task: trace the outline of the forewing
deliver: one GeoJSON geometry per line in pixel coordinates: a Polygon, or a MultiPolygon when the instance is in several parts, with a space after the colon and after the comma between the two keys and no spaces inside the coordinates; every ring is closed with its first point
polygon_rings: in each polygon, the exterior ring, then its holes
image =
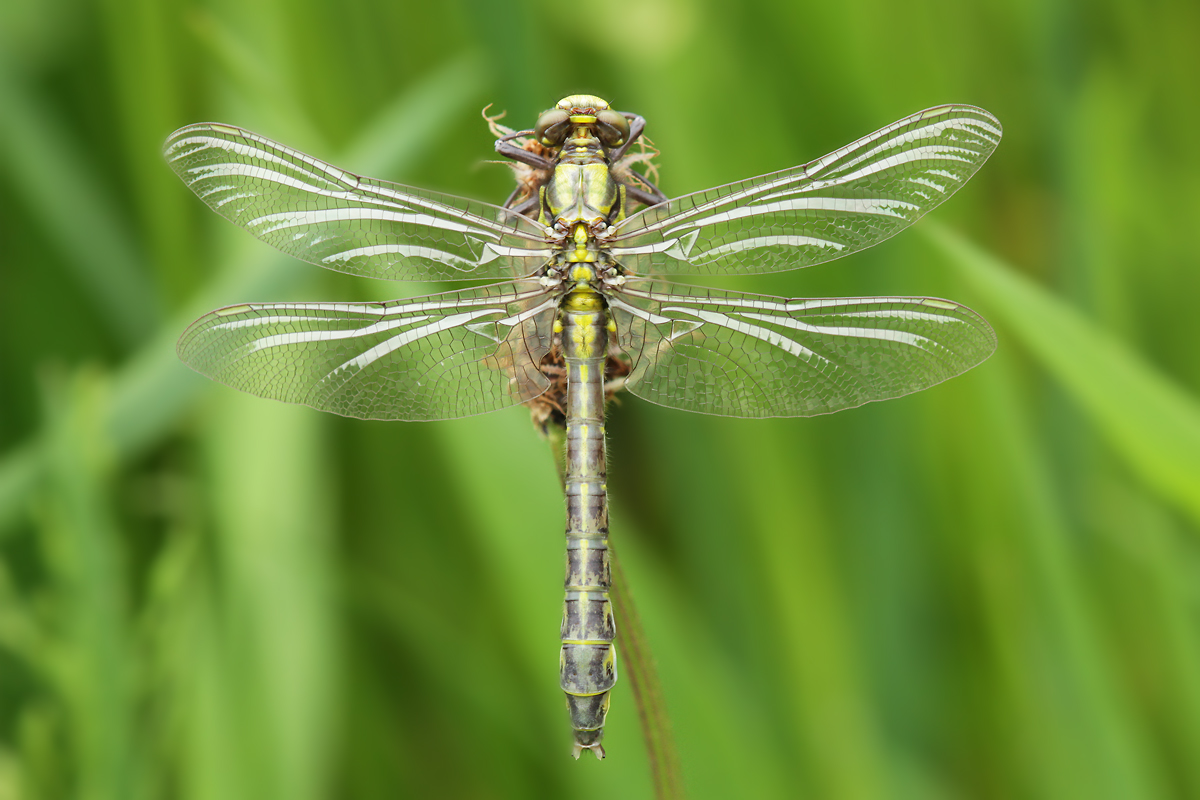
{"type": "Polygon", "coordinates": [[[610,251],[628,271],[640,275],[760,274],[811,266],[869,247],[894,235],[946,200],[976,172],[998,145],[1003,129],[989,112],[970,106],[938,106],[908,117],[807,165],[676,198],[645,210],[621,223],[610,240],[610,251]]]}
{"type": "Polygon", "coordinates": [[[351,274],[391,280],[445,280],[527,277],[545,264],[552,250],[538,225],[523,215],[489,204],[361,177],[237,127],[207,123],[183,127],[168,138],[164,151],[171,168],[211,209],[287,254],[319,266],[351,274]]]}
{"type": "Polygon", "coordinates": [[[986,359],[995,350],[995,336],[988,323],[968,308],[948,301],[928,298],[847,298],[790,300],[633,279],[608,299],[615,318],[619,346],[632,358],[632,371],[624,385],[636,396],[667,407],[717,415],[743,417],[790,417],[819,415],[917,392],[966,371],[986,359]]]}
{"type": "Polygon", "coordinates": [[[551,345],[557,300],[535,281],[521,281],[388,303],[244,304],[215,311],[194,322],[177,343],[180,358],[200,373],[251,394],[357,418],[414,421],[458,418],[488,412],[534,399],[549,387],[538,367],[551,345]]]}

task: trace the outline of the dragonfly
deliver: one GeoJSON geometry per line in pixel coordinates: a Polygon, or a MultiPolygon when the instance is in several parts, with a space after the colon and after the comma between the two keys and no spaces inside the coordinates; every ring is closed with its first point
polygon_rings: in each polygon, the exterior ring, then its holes
{"type": "Polygon", "coordinates": [[[1001,123],[987,111],[967,105],[945,105],[918,112],[805,165],[670,199],[640,172],[633,145],[643,138],[645,119],[590,95],[571,95],[540,115],[534,128],[499,136],[494,150],[524,171],[524,181],[502,206],[357,175],[235,126],[208,123],[185,126],[166,139],[165,155],[174,172],[214,211],[286,254],[327,269],[369,278],[424,281],[489,280],[485,285],[392,302],[246,303],[216,310],[195,321],[178,339],[178,355],[195,370],[241,391],[365,420],[447,420],[547,400],[559,410],[565,430],[566,567],[560,649],[560,681],[571,719],[574,758],[586,750],[603,759],[603,730],[617,676],[606,484],[605,404],[615,385],[651,403],[692,412],[750,418],[814,416],[901,396],[933,386],[984,361],[996,348],[995,334],[983,318],[958,302],[924,297],[786,299],[672,283],[664,278],[761,274],[812,266],[866,249],[894,235],[946,200],[980,168],[1001,141],[1001,123]]]}

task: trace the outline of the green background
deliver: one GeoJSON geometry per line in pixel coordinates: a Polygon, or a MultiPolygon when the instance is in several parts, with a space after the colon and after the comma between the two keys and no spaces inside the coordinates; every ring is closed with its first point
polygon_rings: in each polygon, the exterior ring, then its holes
{"type": "Polygon", "coordinates": [[[444,424],[363,423],[255,399],[209,383],[174,360],[174,340],[192,318],[218,305],[251,300],[396,298],[446,287],[373,284],[289,260],[210,213],[164,165],[160,143],[177,126],[208,119],[241,125],[357,172],[500,202],[512,186],[479,113],[489,101],[520,128],[567,93],[594,92],[645,116],[671,196],[805,162],[923,107],[958,101],[987,107],[1007,129],[998,153],[955,198],[901,237],[832,265],[722,285],[784,296],[939,295],[970,304],[996,326],[999,353],[969,374],[917,396],[810,420],[737,421],[668,411],[627,396],[610,411],[612,525],[661,674],[689,796],[697,798],[1163,798],[1200,796],[1200,313],[1199,7],[1193,0],[826,3],[616,0],[598,4],[277,0],[6,0],[0,4],[0,799],[648,798],[652,790],[628,679],[617,684],[604,761],[572,761],[556,663],[562,575],[562,503],[549,453],[522,408],[444,424]]]}

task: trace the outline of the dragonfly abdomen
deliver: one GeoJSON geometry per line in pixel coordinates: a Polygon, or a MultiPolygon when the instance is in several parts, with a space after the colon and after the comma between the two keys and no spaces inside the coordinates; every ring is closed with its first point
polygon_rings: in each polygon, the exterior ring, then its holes
{"type": "Polygon", "coordinates": [[[563,357],[568,373],[567,395],[565,481],[567,512],[567,549],[563,615],[561,631],[560,684],[566,696],[574,731],[574,755],[578,758],[583,749],[591,749],[598,758],[603,758],[602,736],[611,690],[617,679],[614,644],[615,632],[610,596],[611,574],[607,544],[608,526],[604,416],[604,370],[608,352],[609,316],[603,297],[585,286],[573,291],[564,299],[559,324],[563,357]]]}

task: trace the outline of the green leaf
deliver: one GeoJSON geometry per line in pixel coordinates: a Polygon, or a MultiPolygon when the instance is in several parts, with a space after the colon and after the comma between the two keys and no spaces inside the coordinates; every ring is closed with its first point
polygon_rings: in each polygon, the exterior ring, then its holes
{"type": "Polygon", "coordinates": [[[1200,404],[1126,345],[1008,264],[947,229],[928,221],[922,228],[947,255],[981,297],[986,298],[985,310],[1012,332],[1049,373],[1055,377],[1129,465],[1149,485],[1200,522],[1200,404]]]}

